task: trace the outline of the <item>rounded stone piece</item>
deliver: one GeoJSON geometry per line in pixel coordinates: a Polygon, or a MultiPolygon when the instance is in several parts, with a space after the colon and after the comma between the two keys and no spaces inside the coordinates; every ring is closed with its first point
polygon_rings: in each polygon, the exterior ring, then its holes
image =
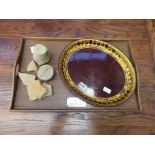
{"type": "Polygon", "coordinates": [[[50,60],[50,55],[48,51],[47,47],[41,44],[36,44],[33,48],[33,58],[37,63],[38,65],[42,65],[46,63],[50,60]]]}
{"type": "Polygon", "coordinates": [[[44,65],[40,67],[37,73],[37,77],[41,80],[43,81],[47,81],[51,79],[54,75],[54,70],[52,66],[48,65],[44,65]]]}

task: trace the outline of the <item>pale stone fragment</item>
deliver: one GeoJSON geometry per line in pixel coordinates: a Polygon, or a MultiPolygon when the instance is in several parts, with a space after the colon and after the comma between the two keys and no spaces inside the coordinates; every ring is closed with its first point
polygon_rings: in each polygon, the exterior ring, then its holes
{"type": "Polygon", "coordinates": [[[28,64],[27,69],[28,72],[35,71],[37,71],[37,66],[34,60],[30,60],[32,61],[28,64]]]}
{"type": "Polygon", "coordinates": [[[42,86],[46,88],[47,90],[46,94],[42,97],[51,96],[53,95],[53,90],[52,86],[44,82],[43,84],[42,82],[42,86]]]}
{"type": "Polygon", "coordinates": [[[46,94],[47,90],[46,88],[42,86],[39,80],[34,80],[30,82],[27,86],[27,90],[29,98],[30,101],[34,101],[35,100],[40,99],[46,94]]]}
{"type": "Polygon", "coordinates": [[[30,83],[31,81],[35,80],[35,75],[28,74],[26,73],[22,73],[18,72],[20,78],[23,84],[26,85],[30,83]]]}

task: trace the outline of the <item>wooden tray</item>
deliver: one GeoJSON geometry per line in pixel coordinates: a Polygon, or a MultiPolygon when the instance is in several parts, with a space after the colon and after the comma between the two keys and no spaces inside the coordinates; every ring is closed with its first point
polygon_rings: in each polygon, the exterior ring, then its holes
{"type": "Polygon", "coordinates": [[[94,106],[87,103],[85,107],[68,107],[67,104],[67,98],[72,97],[78,97],[73,95],[70,90],[66,87],[61,78],[59,73],[58,68],[59,57],[63,49],[72,42],[82,38],[66,38],[62,39],[48,38],[36,37],[32,37],[30,38],[23,38],[22,41],[21,45],[21,49],[17,57],[17,59],[15,63],[13,77],[13,90],[12,99],[11,103],[10,110],[35,111],[89,111],[93,111],[114,110],[133,111],[142,109],[141,106],[139,95],[139,91],[138,76],[137,68],[133,57],[131,52],[130,41],[128,40],[109,40],[98,38],[96,38],[104,41],[109,43],[119,49],[128,57],[134,68],[136,73],[136,88],[134,92],[126,102],[122,104],[112,107],[103,106],[103,107],[94,106]],[[55,77],[49,82],[47,82],[52,84],[54,89],[54,95],[46,98],[42,100],[30,102],[28,99],[26,88],[19,79],[18,75],[18,71],[22,72],[26,72],[26,68],[28,63],[32,60],[32,55],[30,51],[30,47],[37,43],[39,43],[43,44],[48,47],[49,51],[51,54],[52,58],[50,62],[48,63],[50,64],[54,67],[55,71],[55,77]]]}

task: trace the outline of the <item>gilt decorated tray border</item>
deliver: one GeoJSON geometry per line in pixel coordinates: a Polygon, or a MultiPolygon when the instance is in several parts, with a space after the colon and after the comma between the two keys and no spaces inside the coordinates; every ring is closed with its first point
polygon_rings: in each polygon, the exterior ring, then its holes
{"type": "Polygon", "coordinates": [[[126,101],[130,96],[133,92],[135,88],[136,84],[136,79],[135,72],[132,66],[132,65],[128,59],[120,50],[109,44],[105,42],[100,40],[90,39],[82,39],[77,41],[76,41],[67,46],[62,52],[60,56],[59,63],[59,69],[63,79],[66,83],[69,88],[71,88],[72,92],[91,103],[100,106],[106,105],[110,106],[114,106],[122,103],[126,101]],[[76,86],[69,75],[68,68],[67,70],[68,59],[71,54],[80,49],[84,49],[82,48],[94,48],[102,51],[114,58],[120,65],[124,73],[125,77],[125,83],[123,89],[117,94],[111,97],[106,98],[98,97],[91,97],[81,92],[76,86]]]}

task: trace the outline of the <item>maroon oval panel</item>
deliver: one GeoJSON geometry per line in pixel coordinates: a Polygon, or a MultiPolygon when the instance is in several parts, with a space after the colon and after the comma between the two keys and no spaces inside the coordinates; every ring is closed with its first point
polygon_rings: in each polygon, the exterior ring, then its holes
{"type": "Polygon", "coordinates": [[[105,98],[113,96],[119,93],[123,88],[125,82],[125,78],[124,73],[121,67],[117,61],[112,57],[104,52],[97,49],[89,48],[84,48],[86,49],[81,49],[74,52],[68,59],[68,71],[71,78],[74,83],[75,83],[79,90],[91,97],[101,97],[105,98]]]}

